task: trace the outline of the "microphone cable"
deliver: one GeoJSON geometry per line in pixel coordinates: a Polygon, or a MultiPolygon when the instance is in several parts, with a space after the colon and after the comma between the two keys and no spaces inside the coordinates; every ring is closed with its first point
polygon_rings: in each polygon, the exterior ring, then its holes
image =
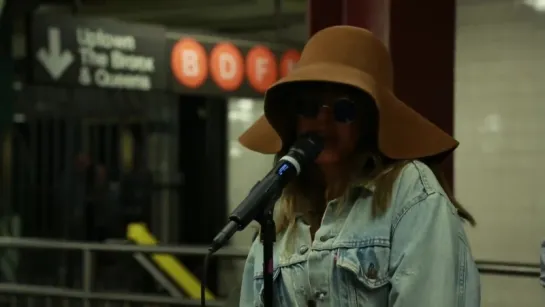
{"type": "Polygon", "coordinates": [[[206,294],[208,267],[210,262],[210,258],[212,257],[214,253],[212,249],[210,249],[208,253],[205,256],[203,262],[203,267],[201,279],[201,307],[206,307],[206,294]]]}

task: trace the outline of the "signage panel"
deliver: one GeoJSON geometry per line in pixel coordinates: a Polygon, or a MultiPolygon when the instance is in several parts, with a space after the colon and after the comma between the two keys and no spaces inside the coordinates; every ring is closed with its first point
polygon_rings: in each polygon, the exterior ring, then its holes
{"type": "Polygon", "coordinates": [[[85,18],[74,17],[69,15],[55,15],[37,14],[32,18],[28,54],[32,59],[31,80],[36,83],[53,83],[71,86],[96,87],[107,89],[133,90],[144,91],[166,89],[168,64],[165,60],[166,41],[164,28],[146,25],[136,25],[107,19],[85,18]]]}

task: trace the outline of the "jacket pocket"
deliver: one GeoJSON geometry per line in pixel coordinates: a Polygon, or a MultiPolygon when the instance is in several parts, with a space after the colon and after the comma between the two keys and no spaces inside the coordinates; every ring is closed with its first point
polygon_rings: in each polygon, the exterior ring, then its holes
{"type": "Polygon", "coordinates": [[[364,303],[376,302],[377,306],[382,302],[386,303],[389,289],[389,279],[388,270],[389,264],[390,248],[385,246],[376,246],[372,245],[362,247],[342,249],[337,249],[336,264],[338,271],[340,292],[344,292],[348,298],[349,306],[358,306],[364,303]]]}

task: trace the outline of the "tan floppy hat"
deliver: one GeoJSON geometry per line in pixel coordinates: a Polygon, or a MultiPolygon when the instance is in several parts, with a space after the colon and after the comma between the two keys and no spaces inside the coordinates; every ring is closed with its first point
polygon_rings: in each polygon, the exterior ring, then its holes
{"type": "Polygon", "coordinates": [[[239,138],[240,143],[248,149],[265,154],[276,154],[282,150],[283,142],[287,140],[286,126],[292,127],[279,99],[282,95],[277,95],[286,85],[295,86],[300,82],[327,82],[347,85],[364,91],[374,99],[378,110],[378,148],[382,154],[391,159],[419,159],[439,156],[444,157],[458,146],[458,142],[445,132],[401,101],[393,93],[393,70],[390,56],[385,46],[366,29],[348,26],[333,26],[325,29],[315,34],[307,43],[295,68],[286,76],[270,87],[265,96],[265,115],[260,118],[245,132],[239,138]]]}

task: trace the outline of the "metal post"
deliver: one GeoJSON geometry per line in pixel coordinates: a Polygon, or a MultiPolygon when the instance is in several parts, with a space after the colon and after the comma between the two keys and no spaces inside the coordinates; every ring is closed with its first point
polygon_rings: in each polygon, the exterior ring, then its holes
{"type": "Polygon", "coordinates": [[[283,9],[283,0],[274,0],[274,8],[275,28],[275,36],[277,41],[281,41],[282,37],[282,30],[284,26],[283,9]]]}
{"type": "Polygon", "coordinates": [[[82,281],[83,289],[85,296],[82,300],[84,307],[91,307],[90,300],[93,280],[92,276],[93,270],[93,266],[92,251],[89,249],[84,249],[83,252],[82,281]]]}
{"type": "Polygon", "coordinates": [[[0,103],[0,140],[1,142],[12,121],[13,116],[14,86],[14,62],[12,53],[13,17],[13,1],[11,0],[0,1],[0,67],[2,67],[0,74],[0,94],[2,98],[2,103],[0,103]]]}

